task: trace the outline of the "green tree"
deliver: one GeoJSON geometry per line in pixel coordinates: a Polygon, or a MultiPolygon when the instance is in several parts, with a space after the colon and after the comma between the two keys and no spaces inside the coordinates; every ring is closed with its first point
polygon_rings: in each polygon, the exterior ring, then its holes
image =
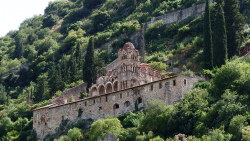
{"type": "Polygon", "coordinates": [[[51,97],[49,97],[49,93],[48,80],[47,82],[48,78],[48,77],[46,73],[45,74],[41,74],[37,79],[37,84],[34,98],[36,99],[33,99],[37,102],[42,101],[40,100],[45,100],[51,97]]]}
{"type": "Polygon", "coordinates": [[[53,14],[49,15],[48,15],[44,17],[43,22],[43,27],[50,27],[54,26],[59,19],[60,18],[56,15],[51,15],[53,14]]]}
{"type": "Polygon", "coordinates": [[[231,58],[235,55],[239,55],[239,45],[240,35],[239,35],[241,27],[242,27],[242,23],[243,19],[241,14],[240,11],[240,7],[239,0],[225,0],[224,10],[225,14],[224,12],[225,17],[227,34],[227,43],[228,53],[228,57],[231,58]]]}
{"type": "Polygon", "coordinates": [[[139,128],[143,131],[153,131],[155,133],[159,130],[158,127],[159,129],[159,124],[161,124],[157,121],[159,121],[159,115],[163,113],[165,109],[165,105],[164,101],[156,99],[151,101],[150,101],[148,105],[145,109],[146,115],[142,118],[141,123],[139,128]]]}
{"type": "Polygon", "coordinates": [[[231,120],[229,126],[229,134],[230,132],[233,136],[232,139],[235,140],[240,140],[242,136],[241,135],[243,127],[247,125],[246,117],[241,115],[236,115],[238,116],[234,116],[231,120]]]}
{"type": "Polygon", "coordinates": [[[166,72],[167,66],[165,63],[159,62],[151,62],[150,64],[149,62],[149,67],[150,65],[153,69],[157,70],[162,73],[165,72],[166,72]]]}
{"type": "Polygon", "coordinates": [[[90,139],[94,141],[95,141],[99,138],[97,137],[104,137],[106,134],[111,133],[117,136],[122,132],[123,128],[120,122],[117,118],[107,118],[109,119],[98,120],[94,122],[91,126],[90,131],[90,139]]]}
{"type": "Polygon", "coordinates": [[[101,11],[99,11],[92,17],[93,25],[93,31],[94,33],[97,32],[104,30],[111,22],[111,17],[109,13],[107,12],[109,11],[103,11],[105,12],[101,11]]]}
{"type": "Polygon", "coordinates": [[[49,72],[49,83],[50,91],[52,95],[56,93],[56,91],[61,90],[63,90],[64,86],[64,81],[63,83],[62,76],[60,66],[61,65],[57,65],[53,63],[51,68],[49,72]]]}
{"type": "Polygon", "coordinates": [[[71,141],[71,140],[67,135],[63,135],[62,137],[61,135],[58,141],[71,141]]]}
{"type": "Polygon", "coordinates": [[[85,34],[85,31],[81,29],[79,29],[76,31],[73,30],[69,31],[69,32],[65,39],[64,40],[62,48],[60,48],[60,50],[62,53],[70,51],[75,45],[76,45],[77,41],[82,39],[84,34],[85,34]]]}
{"type": "Polygon", "coordinates": [[[222,3],[218,3],[217,2],[216,7],[215,23],[213,31],[214,32],[213,41],[213,61],[213,65],[217,67],[219,67],[224,64],[226,63],[228,57],[227,54],[227,39],[225,23],[224,12],[223,13],[222,3]]]}
{"type": "Polygon", "coordinates": [[[163,139],[159,136],[156,137],[148,140],[151,141],[164,141],[164,139],[163,139]]]}
{"type": "Polygon", "coordinates": [[[83,69],[84,73],[84,82],[85,80],[87,84],[87,88],[86,89],[88,93],[88,90],[91,86],[93,82],[94,84],[96,72],[95,68],[94,55],[94,39],[92,36],[89,40],[89,43],[87,49],[87,54],[85,56],[85,61],[83,69]]]}
{"type": "Polygon", "coordinates": [[[17,58],[21,58],[23,56],[24,52],[24,48],[27,41],[27,34],[22,30],[18,32],[14,39],[15,39],[15,43],[16,47],[14,53],[14,57],[17,58]]]}
{"type": "Polygon", "coordinates": [[[76,43],[76,47],[73,55],[76,57],[76,62],[78,66],[78,69],[81,69],[82,63],[83,59],[82,61],[82,55],[81,44],[82,43],[78,42],[76,43]]]}
{"type": "Polygon", "coordinates": [[[217,129],[213,130],[209,135],[206,135],[202,136],[201,141],[230,141],[232,136],[231,134],[226,134],[224,130],[217,129]]]}
{"type": "Polygon", "coordinates": [[[247,126],[243,128],[242,131],[242,141],[249,141],[250,139],[250,126],[247,126]]]}
{"type": "Polygon", "coordinates": [[[81,130],[77,128],[74,128],[69,130],[67,135],[70,139],[72,141],[80,141],[80,140],[82,137],[81,130]]]}
{"type": "Polygon", "coordinates": [[[106,1],[104,0],[83,0],[83,3],[84,7],[90,10],[94,9],[95,8],[102,3],[106,1]]]}
{"type": "Polygon", "coordinates": [[[203,28],[204,32],[203,34],[204,38],[204,48],[203,53],[204,58],[205,68],[210,69],[213,67],[213,56],[212,39],[212,33],[211,24],[210,11],[210,7],[209,0],[206,0],[205,14],[204,17],[204,30],[203,28]]]}
{"type": "Polygon", "coordinates": [[[77,81],[78,77],[78,72],[76,58],[75,56],[71,56],[71,59],[69,60],[70,70],[71,81],[69,82],[73,82],[77,81]]]}
{"type": "Polygon", "coordinates": [[[7,94],[4,86],[0,84],[0,104],[4,104],[7,103],[8,97],[7,99],[7,94]]]}
{"type": "Polygon", "coordinates": [[[222,95],[220,100],[219,100],[214,104],[211,107],[207,114],[205,121],[207,126],[211,128],[211,127],[215,127],[219,128],[219,127],[223,126],[227,128],[230,123],[230,121],[234,116],[238,115],[243,114],[246,109],[245,105],[237,101],[238,97],[239,97],[237,93],[229,90],[226,90],[224,94],[222,95]]]}

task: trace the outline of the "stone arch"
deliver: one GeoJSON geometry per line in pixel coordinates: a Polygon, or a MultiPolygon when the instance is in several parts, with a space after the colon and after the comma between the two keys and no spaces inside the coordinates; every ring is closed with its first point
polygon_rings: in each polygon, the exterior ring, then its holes
{"type": "Polygon", "coordinates": [[[119,104],[118,105],[117,103],[113,105],[113,109],[114,115],[115,116],[119,114],[119,107],[120,109],[119,104]]]}
{"type": "Polygon", "coordinates": [[[113,83],[107,83],[106,86],[106,93],[111,93],[113,91],[112,84],[113,83]]]}
{"type": "Polygon", "coordinates": [[[136,111],[141,109],[142,107],[143,109],[143,104],[144,106],[143,101],[141,97],[138,97],[135,102],[135,109],[136,111]]]}
{"type": "Polygon", "coordinates": [[[114,91],[118,91],[118,81],[115,81],[113,84],[113,89],[114,91]]]}
{"type": "Polygon", "coordinates": [[[124,104],[124,107],[129,107],[131,103],[128,101],[127,100],[124,104]]]}
{"type": "Polygon", "coordinates": [[[140,104],[143,103],[142,98],[141,97],[137,98],[136,103],[136,104],[140,104]]]}
{"type": "Polygon", "coordinates": [[[131,87],[133,87],[137,85],[137,79],[133,78],[131,80],[131,87]]]}
{"type": "Polygon", "coordinates": [[[99,91],[99,95],[105,94],[105,89],[103,85],[100,85],[98,89],[99,91]]]}
{"type": "Polygon", "coordinates": [[[113,109],[116,110],[114,109],[119,109],[119,103],[118,105],[117,103],[113,105],[113,109]]]}
{"type": "Polygon", "coordinates": [[[91,96],[95,96],[98,95],[98,92],[96,87],[92,87],[91,90],[91,96]]]}

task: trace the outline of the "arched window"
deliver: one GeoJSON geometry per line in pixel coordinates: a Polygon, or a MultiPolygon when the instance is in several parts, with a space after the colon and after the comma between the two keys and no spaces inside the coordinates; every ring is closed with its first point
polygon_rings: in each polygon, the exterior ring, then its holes
{"type": "Polygon", "coordinates": [[[105,89],[103,85],[99,87],[99,95],[105,94],[105,89]]]}
{"type": "Polygon", "coordinates": [[[115,81],[113,85],[114,89],[114,91],[118,91],[118,81],[115,81]]]}
{"type": "Polygon", "coordinates": [[[91,96],[96,96],[97,94],[97,88],[95,87],[94,86],[91,90],[91,96]]]}
{"type": "Polygon", "coordinates": [[[138,104],[142,103],[142,98],[140,97],[136,100],[136,104],[138,104]]]}
{"type": "Polygon", "coordinates": [[[113,109],[119,109],[119,104],[114,104],[113,109]]]}
{"type": "Polygon", "coordinates": [[[106,87],[106,93],[111,93],[112,91],[112,86],[109,82],[106,87]]]}
{"type": "Polygon", "coordinates": [[[184,84],[186,87],[187,82],[186,78],[185,80],[184,78],[184,84]]]}
{"type": "Polygon", "coordinates": [[[125,107],[129,107],[130,106],[130,102],[128,101],[127,100],[124,104],[125,107]]]}

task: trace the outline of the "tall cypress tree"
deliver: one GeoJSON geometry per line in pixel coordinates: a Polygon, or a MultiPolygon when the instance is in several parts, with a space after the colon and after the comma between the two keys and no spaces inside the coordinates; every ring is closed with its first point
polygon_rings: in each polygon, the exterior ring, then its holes
{"type": "Polygon", "coordinates": [[[76,47],[74,54],[74,55],[76,58],[76,62],[79,66],[82,60],[82,55],[81,46],[80,42],[77,42],[76,47]]]}
{"type": "Polygon", "coordinates": [[[82,78],[82,74],[83,74],[81,70],[82,70],[83,64],[83,60],[82,55],[81,46],[80,42],[77,42],[76,47],[74,54],[73,54],[76,60],[77,74],[76,73],[77,77],[78,80],[82,78]]]}
{"type": "Polygon", "coordinates": [[[57,92],[55,91],[62,90],[64,89],[64,83],[62,79],[61,70],[60,66],[53,63],[51,68],[49,72],[49,82],[50,92],[52,95],[50,96],[52,96],[57,92]]]}
{"type": "Polygon", "coordinates": [[[35,94],[34,98],[36,99],[33,99],[37,102],[41,102],[39,101],[44,100],[51,98],[49,96],[49,89],[47,80],[48,78],[47,74],[43,74],[41,75],[37,78],[37,82],[35,94]]]}
{"type": "Polygon", "coordinates": [[[220,67],[221,65],[225,64],[228,57],[227,52],[227,39],[225,23],[224,12],[222,7],[223,3],[224,2],[220,2],[216,4],[216,8],[215,23],[213,31],[213,53],[214,57],[213,58],[213,62],[214,66],[220,67]]]}
{"type": "Polygon", "coordinates": [[[77,81],[78,77],[78,73],[76,72],[78,72],[77,68],[76,57],[72,56],[71,57],[71,58],[69,62],[70,69],[71,83],[77,81]]]}
{"type": "Polygon", "coordinates": [[[205,13],[204,18],[204,34],[203,32],[204,36],[204,51],[203,49],[204,63],[206,64],[204,64],[206,69],[211,69],[213,66],[213,56],[212,39],[212,34],[211,25],[210,10],[209,1],[207,0],[206,1],[205,13]]]}
{"type": "Polygon", "coordinates": [[[92,36],[89,40],[88,46],[87,48],[87,52],[85,56],[85,61],[83,69],[84,75],[83,73],[84,79],[84,80],[87,84],[86,92],[87,91],[88,93],[88,90],[91,86],[92,84],[95,80],[96,71],[94,63],[94,39],[92,36]]]}
{"type": "Polygon", "coordinates": [[[224,11],[226,24],[227,36],[227,37],[228,57],[230,58],[234,56],[239,54],[239,41],[240,39],[239,32],[242,25],[242,18],[243,20],[241,13],[240,15],[240,11],[239,0],[225,0],[224,11]]]}
{"type": "Polygon", "coordinates": [[[7,103],[7,94],[5,90],[5,88],[1,83],[0,85],[0,104],[4,104],[7,103]]]}

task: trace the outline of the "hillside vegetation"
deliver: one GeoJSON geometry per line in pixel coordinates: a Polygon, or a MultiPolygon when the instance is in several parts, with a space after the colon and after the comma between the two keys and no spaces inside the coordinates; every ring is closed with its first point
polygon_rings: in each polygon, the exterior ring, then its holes
{"type": "MultiPolygon", "coordinates": [[[[58,137],[62,140],[95,140],[101,135],[112,132],[121,140],[156,141],[169,140],[179,133],[189,135],[188,140],[242,140],[249,141],[250,131],[249,98],[250,76],[249,71],[250,57],[240,58],[236,57],[250,49],[250,31],[248,27],[250,23],[250,0],[229,0],[236,3],[236,11],[226,11],[228,4],[223,5],[223,0],[209,6],[210,16],[207,21],[212,26],[207,26],[210,31],[204,36],[203,31],[206,14],[196,18],[191,17],[179,22],[167,26],[160,20],[149,25],[145,32],[145,62],[149,63],[152,67],[164,73],[174,67],[179,68],[181,73],[187,75],[203,75],[211,81],[197,84],[196,88],[189,92],[181,102],[171,106],[163,106],[160,101],[153,101],[144,111],[96,121],[92,124],[86,121],[68,122],[62,123],[62,129],[55,134],[47,137],[48,141],[58,137]],[[230,51],[228,56],[227,51],[222,52],[214,50],[213,54],[206,52],[213,46],[219,49],[223,46],[230,51]],[[172,60],[172,66],[168,67],[165,63],[172,60]],[[231,24],[227,21],[234,21],[236,17],[240,19],[231,24]],[[85,128],[86,124],[91,124],[91,129],[85,128]],[[221,40],[225,35],[232,38],[221,40]],[[213,64],[217,58],[219,63],[213,64]],[[232,14],[232,20],[228,20],[232,14]],[[209,36],[213,37],[208,41],[209,36]],[[238,33],[234,37],[233,33],[238,33]]],[[[187,8],[205,2],[205,0],[82,0],[58,0],[48,4],[44,15],[38,15],[24,21],[18,31],[11,31],[5,36],[0,38],[0,141],[14,140],[16,141],[37,140],[35,134],[32,130],[32,109],[49,104],[52,98],[60,95],[65,90],[87,81],[86,73],[90,72],[95,74],[90,80],[95,80],[96,76],[104,73],[104,66],[116,59],[118,49],[122,47],[124,43],[130,41],[130,36],[137,32],[142,30],[143,24],[154,17],[178,10],[187,8]],[[89,61],[84,57],[89,45],[95,49],[93,59],[89,61]],[[91,62],[96,71],[85,71],[84,66],[91,62]]],[[[142,46],[136,46],[138,50],[142,46]]]]}

